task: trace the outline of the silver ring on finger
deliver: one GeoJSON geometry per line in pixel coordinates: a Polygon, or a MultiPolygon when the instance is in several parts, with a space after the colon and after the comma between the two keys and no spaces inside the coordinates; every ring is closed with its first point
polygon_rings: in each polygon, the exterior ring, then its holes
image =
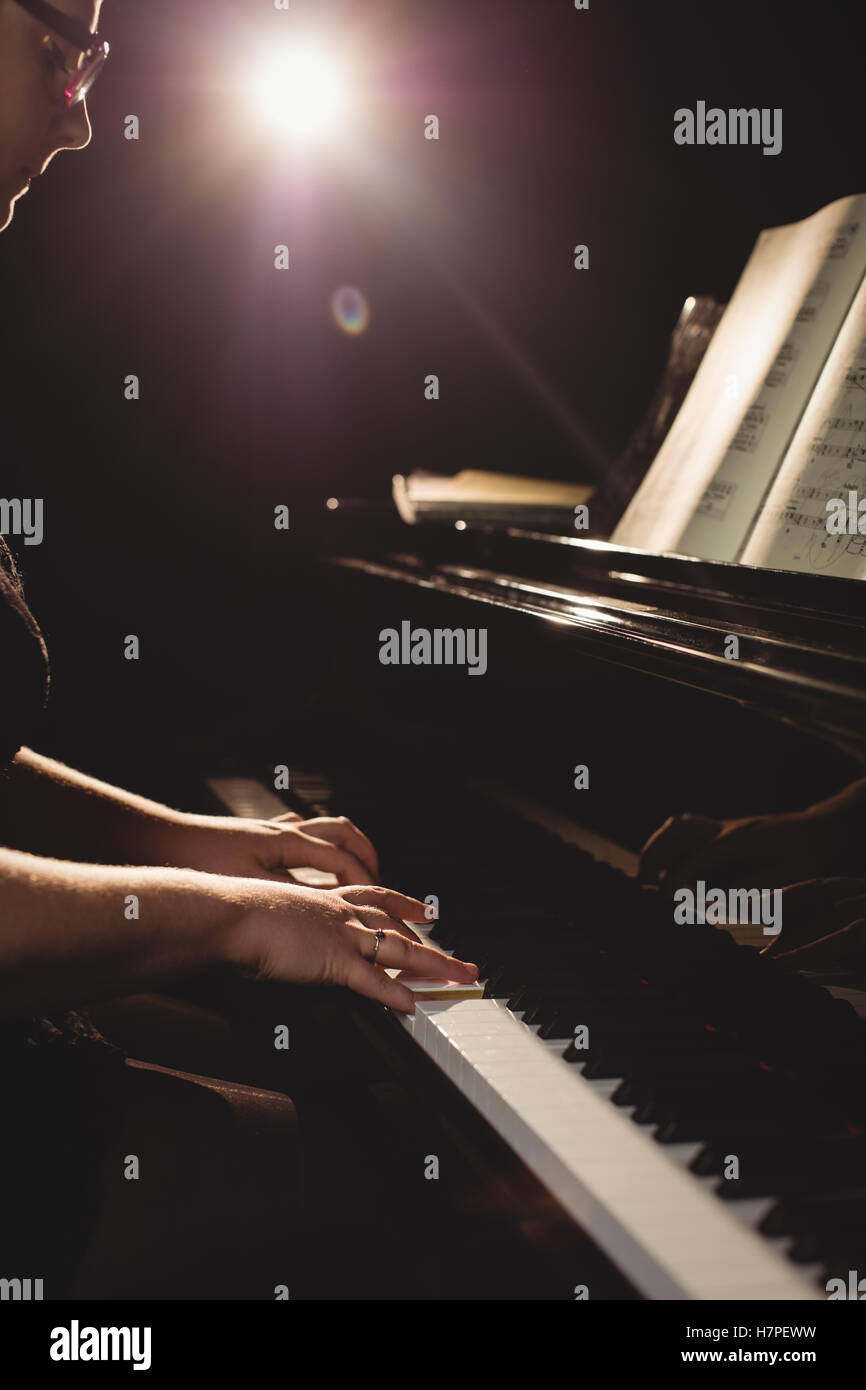
{"type": "Polygon", "coordinates": [[[385,937],[386,933],[382,928],[376,930],[375,935],[375,943],[371,963],[375,964],[380,946],[385,937]]]}

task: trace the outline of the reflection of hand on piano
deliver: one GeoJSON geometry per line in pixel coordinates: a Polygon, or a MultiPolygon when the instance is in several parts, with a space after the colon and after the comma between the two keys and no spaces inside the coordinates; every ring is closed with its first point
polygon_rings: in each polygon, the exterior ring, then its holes
{"type": "Polygon", "coordinates": [[[819,970],[862,962],[866,951],[866,879],[836,877],[804,881],[784,888],[782,896],[782,932],[764,949],[764,953],[795,969],[819,970]]]}
{"type": "Polygon", "coordinates": [[[829,813],[815,806],[804,811],[723,820],[689,813],[669,817],[642,848],[638,878],[644,884],[672,889],[702,879],[716,887],[755,886],[774,888],[802,881],[805,874],[817,876],[831,869],[838,841],[834,821],[829,813]]]}

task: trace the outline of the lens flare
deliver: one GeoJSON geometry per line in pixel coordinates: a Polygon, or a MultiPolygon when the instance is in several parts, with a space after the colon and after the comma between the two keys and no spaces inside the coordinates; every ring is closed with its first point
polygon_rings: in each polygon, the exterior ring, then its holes
{"type": "Polygon", "coordinates": [[[331,298],[331,306],[334,319],[340,329],[349,335],[356,336],[364,332],[368,325],[370,316],[367,302],[363,294],[357,289],[351,286],[344,285],[335,289],[331,298]]]}

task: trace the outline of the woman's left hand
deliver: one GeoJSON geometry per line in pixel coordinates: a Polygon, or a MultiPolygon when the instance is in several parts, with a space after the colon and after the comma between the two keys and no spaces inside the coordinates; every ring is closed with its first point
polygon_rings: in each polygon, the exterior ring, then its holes
{"type": "Polygon", "coordinates": [[[312,868],[334,874],[341,886],[379,883],[379,863],[376,851],[369,839],[345,817],[324,817],[302,820],[292,812],[273,820],[212,816],[186,816],[167,830],[163,848],[166,864],[226,875],[286,881],[288,869],[312,868]]]}

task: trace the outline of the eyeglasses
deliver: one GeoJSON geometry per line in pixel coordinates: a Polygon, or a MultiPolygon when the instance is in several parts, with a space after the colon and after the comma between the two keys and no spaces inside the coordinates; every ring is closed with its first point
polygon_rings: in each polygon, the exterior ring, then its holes
{"type": "Polygon", "coordinates": [[[65,14],[44,0],[15,0],[19,5],[69,43],[83,55],[74,73],[65,72],[71,79],[65,87],[63,93],[65,104],[70,107],[76,105],[85,98],[104,65],[109,53],[109,45],[90,32],[85,25],[65,14]]]}

